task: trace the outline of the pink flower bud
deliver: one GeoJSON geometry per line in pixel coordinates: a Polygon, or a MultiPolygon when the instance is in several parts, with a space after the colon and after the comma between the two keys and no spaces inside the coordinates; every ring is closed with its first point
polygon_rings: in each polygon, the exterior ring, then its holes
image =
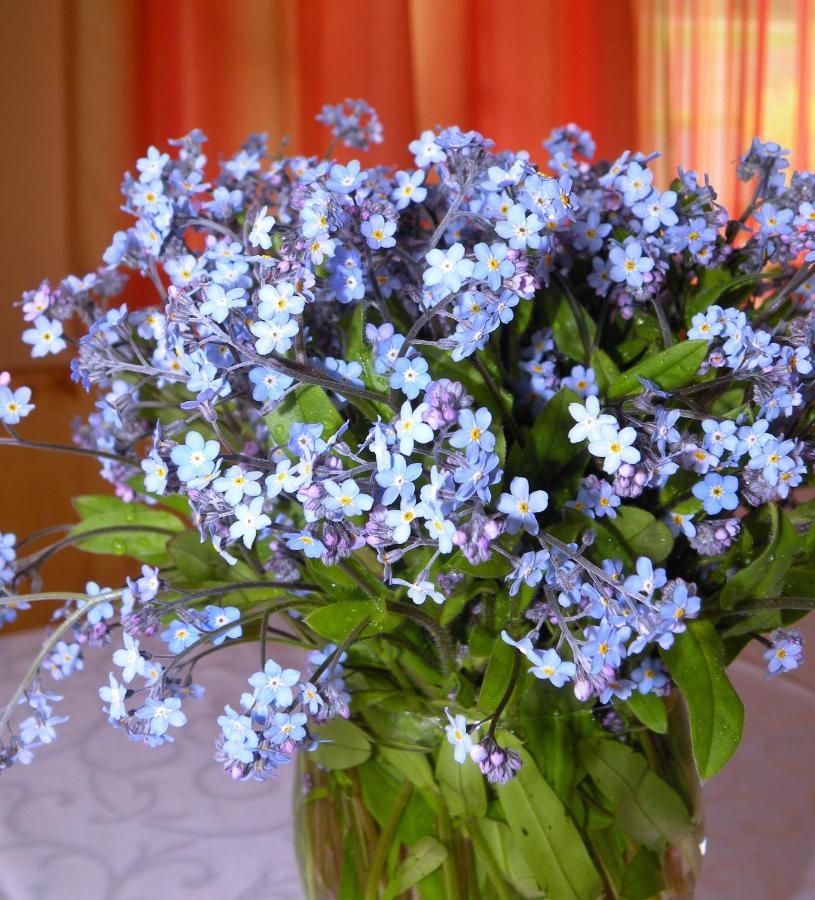
{"type": "Polygon", "coordinates": [[[587,700],[592,694],[592,689],[591,682],[586,678],[581,676],[576,679],[574,685],[574,692],[577,699],[581,701],[587,700]]]}

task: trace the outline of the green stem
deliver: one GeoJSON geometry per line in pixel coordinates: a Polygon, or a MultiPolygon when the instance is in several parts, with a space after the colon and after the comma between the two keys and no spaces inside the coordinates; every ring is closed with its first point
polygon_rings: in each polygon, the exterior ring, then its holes
{"type": "Polygon", "coordinates": [[[135,469],[139,468],[138,463],[121,456],[101,450],[92,450],[80,447],[27,440],[23,438],[10,426],[5,427],[14,436],[10,438],[0,438],[0,446],[20,446],[35,449],[57,452],[108,459],[127,465],[135,469]]]}
{"type": "Polygon", "coordinates": [[[19,560],[19,567],[17,574],[22,574],[32,567],[39,566],[56,553],[67,547],[97,536],[121,532],[157,533],[172,536],[179,534],[177,530],[145,525],[116,525],[93,529],[78,533],[70,534],[64,538],[23,559],[19,560]]]}
{"type": "Polygon", "coordinates": [[[592,347],[591,338],[584,318],[583,311],[574,294],[566,281],[560,275],[556,275],[555,279],[567,300],[576,323],[583,347],[586,365],[590,365],[592,347]]]}
{"type": "Polygon", "coordinates": [[[713,610],[702,616],[714,620],[731,616],[750,614],[756,612],[779,610],[803,610],[810,611],[815,609],[815,598],[800,596],[773,596],[748,604],[741,604],[735,609],[723,609],[713,610]]]}
{"type": "Polygon", "coordinates": [[[443,217],[436,227],[425,250],[425,254],[436,247],[444,232],[457,213],[460,206],[470,186],[470,180],[461,186],[461,190],[448,208],[443,217]]]}
{"type": "Polygon", "coordinates": [[[265,612],[261,620],[259,641],[260,647],[260,667],[262,671],[265,667],[267,656],[268,624],[271,613],[265,612]]]}
{"type": "Polygon", "coordinates": [[[437,626],[436,622],[428,615],[408,605],[399,603],[390,605],[389,609],[398,613],[415,622],[426,631],[433,641],[439,656],[443,675],[449,674],[453,665],[453,657],[448,635],[445,629],[437,626]]]}
{"type": "Polygon", "coordinates": [[[753,323],[754,327],[761,323],[773,315],[783,304],[789,296],[815,272],[815,262],[807,266],[802,267],[779,292],[773,300],[769,301],[759,308],[758,314],[753,323]]]}
{"type": "MultiPolygon", "coordinates": [[[[174,657],[163,676],[164,679],[172,670],[176,669],[199,648],[238,625],[244,626],[260,619],[268,613],[269,615],[301,604],[314,605],[313,601],[309,601],[305,598],[298,598],[294,600],[282,602],[269,607],[260,607],[246,612],[235,622],[230,622],[225,625],[211,631],[204,632],[201,637],[174,657]]],[[[109,595],[102,595],[104,599],[109,599],[109,595]]]]}
{"type": "Polygon", "coordinates": [[[319,679],[326,670],[337,662],[362,632],[371,624],[371,617],[366,617],[363,621],[358,624],[329,658],[324,661],[311,676],[312,683],[317,684],[319,679]]]}
{"type": "Polygon", "coordinates": [[[412,785],[410,781],[405,779],[395,798],[387,819],[384,824],[378,840],[370,868],[364,894],[364,900],[377,900],[379,893],[379,885],[388,855],[398,826],[412,791],[412,785]]]}
{"type": "Polygon", "coordinates": [[[599,317],[598,315],[596,330],[592,344],[592,352],[600,345],[608,319],[610,307],[610,302],[603,302],[600,307],[599,317]]]}
{"type": "Polygon", "coordinates": [[[396,359],[406,356],[414,342],[421,329],[435,317],[439,315],[455,298],[454,296],[443,300],[422,314],[415,320],[407,334],[404,341],[399,350],[396,359]]]}
{"type": "MultiPolygon", "coordinates": [[[[4,597],[0,597],[0,606],[14,605],[21,601],[26,602],[84,600],[89,596],[85,593],[67,592],[42,592],[36,593],[16,595],[11,595],[4,597]]],[[[114,594],[107,594],[107,599],[115,598],[121,595],[121,591],[114,594]]]]}
{"type": "MultiPolygon", "coordinates": [[[[305,582],[271,581],[251,581],[249,582],[237,582],[221,584],[215,587],[205,589],[191,593],[184,593],[180,599],[161,603],[164,609],[169,610],[183,605],[187,605],[204,598],[217,595],[225,595],[243,590],[266,588],[274,589],[281,588],[289,590],[304,590],[317,592],[316,586],[305,582]]],[[[312,605],[314,601],[308,598],[299,598],[312,605]]]]}
{"type": "Polygon", "coordinates": [[[376,594],[363,576],[358,572],[356,568],[349,559],[340,559],[337,564],[339,568],[353,580],[370,599],[376,599],[376,594]]]}
{"type": "Polygon", "coordinates": [[[770,520],[770,532],[768,538],[768,545],[774,544],[777,539],[780,522],[779,510],[776,502],[772,501],[767,504],[768,513],[770,520]]]}
{"type": "Polygon", "coordinates": [[[445,885],[445,894],[446,900],[460,900],[459,884],[454,856],[451,851],[453,835],[450,818],[444,799],[439,797],[439,810],[437,823],[440,842],[448,849],[448,854],[443,863],[443,874],[445,885]]]}
{"type": "Polygon", "coordinates": [[[17,540],[15,550],[19,551],[22,546],[54,533],[70,531],[75,526],[72,524],[62,524],[45,527],[32,532],[17,540]]]}
{"type": "Polygon", "coordinates": [[[0,737],[4,732],[18,701],[36,675],[42,663],[62,636],[94,606],[121,597],[122,590],[113,592],[105,592],[93,597],[87,594],[73,595],[86,601],[84,605],[66,617],[61,624],[46,640],[19,684],[0,719],[0,737]]]}
{"type": "MultiPolygon", "coordinates": [[[[620,879],[613,876],[609,859],[614,859],[614,856],[619,856],[619,852],[613,846],[611,836],[606,834],[610,829],[596,830],[589,829],[588,836],[592,857],[602,871],[609,900],[624,900],[620,895],[617,884],[620,879]]],[[[622,858],[617,864],[621,869],[624,864],[622,858]]]]}
{"type": "Polygon", "coordinates": [[[503,396],[477,352],[471,358],[490,392],[496,401],[501,412],[501,416],[503,420],[508,426],[516,442],[524,447],[524,439],[520,428],[511,411],[507,405],[503,396]]]}
{"type": "Polygon", "coordinates": [[[664,345],[666,349],[673,345],[673,338],[664,308],[659,298],[653,297],[651,303],[654,309],[662,335],[664,345]]]}
{"type": "Polygon", "coordinates": [[[477,854],[477,861],[484,865],[488,876],[494,887],[497,900],[512,900],[512,895],[508,892],[506,881],[492,853],[486,840],[482,834],[478,820],[469,820],[466,826],[469,835],[477,854]]]}
{"type": "Polygon", "coordinates": [[[509,701],[515,689],[518,676],[520,671],[521,657],[521,653],[513,653],[513,668],[505,692],[491,716],[491,722],[488,734],[489,737],[493,737],[500,717],[502,713],[509,701]]]}

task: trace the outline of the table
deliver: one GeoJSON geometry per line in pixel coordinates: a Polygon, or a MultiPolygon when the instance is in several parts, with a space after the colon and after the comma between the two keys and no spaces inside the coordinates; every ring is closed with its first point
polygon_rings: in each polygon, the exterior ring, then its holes
{"type": "MultiPolygon", "coordinates": [[[[153,751],[131,741],[107,723],[94,689],[105,682],[110,668],[110,651],[89,651],[84,671],[57,685],[72,720],[61,727],[61,738],[51,747],[41,749],[32,767],[17,766],[0,776],[0,899],[14,900],[301,900],[301,893],[291,841],[290,818],[293,767],[284,767],[278,779],[264,784],[232,782],[213,759],[213,743],[219,729],[214,721],[226,702],[235,705],[256,665],[257,648],[238,644],[204,660],[198,679],[208,687],[204,700],[184,704],[190,721],[173,744],[153,751]]],[[[745,740],[730,765],[706,785],[708,851],[703,881],[696,900],[812,900],[815,896],[815,776],[812,765],[815,747],[815,666],[766,682],[758,648],[753,648],[730,669],[736,688],[748,699],[745,740]]],[[[40,638],[36,632],[27,632],[0,638],[0,691],[5,699],[29,663],[40,638]]],[[[289,647],[275,654],[279,661],[298,664],[289,647]]],[[[815,626],[807,629],[815,649],[815,626]]]]}

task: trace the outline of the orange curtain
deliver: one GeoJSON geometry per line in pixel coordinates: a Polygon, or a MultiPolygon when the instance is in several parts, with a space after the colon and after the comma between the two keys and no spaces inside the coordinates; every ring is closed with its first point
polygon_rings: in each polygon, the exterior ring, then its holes
{"type": "Polygon", "coordinates": [[[313,117],[323,103],[363,96],[377,108],[385,125],[386,142],[369,157],[374,162],[407,161],[406,145],[422,129],[438,123],[478,128],[494,137],[499,146],[523,146],[533,151],[551,125],[578,117],[598,134],[602,149],[613,152],[636,137],[636,38],[631,0],[609,0],[571,4],[531,0],[497,3],[493,0],[392,0],[386,3],[363,0],[225,4],[216,0],[145,0],[136,19],[135,57],[145,81],[136,87],[136,114],[148,139],[161,142],[167,134],[197,126],[209,132],[221,151],[237,142],[240,126],[268,129],[275,137],[291,131],[297,151],[318,153],[327,146],[325,132],[313,117]],[[613,68],[618,102],[608,105],[598,79],[613,68]]]}
{"type": "MultiPolygon", "coordinates": [[[[362,96],[379,109],[386,140],[367,157],[370,161],[408,163],[407,143],[423,128],[454,123],[484,131],[499,147],[524,148],[543,161],[540,141],[553,126],[572,120],[594,132],[600,156],[615,155],[623,149],[663,150],[660,176],[669,178],[678,163],[709,171],[727,203],[741,198],[730,164],[756,133],[792,146],[798,166],[808,165],[815,100],[811,97],[815,0],[388,0],[243,0],[239,3],[205,0],[31,0],[24,4],[1,0],[0,57],[6,137],[0,150],[14,206],[41,209],[44,200],[57,211],[34,230],[46,229],[55,275],[94,267],[114,228],[124,220],[116,211],[120,176],[146,148],[198,126],[210,135],[209,152],[214,158],[232,152],[249,131],[266,131],[274,144],[287,135],[292,152],[319,153],[327,146],[326,132],[313,118],[323,103],[362,96]]],[[[2,236],[28,258],[31,231],[6,218],[2,236]]],[[[26,263],[24,287],[49,265],[39,255],[26,263]]]]}
{"type": "Polygon", "coordinates": [[[738,181],[733,164],[755,135],[791,149],[793,166],[802,170],[813,165],[811,137],[815,124],[815,97],[812,93],[814,61],[812,40],[815,27],[815,4],[810,0],[645,0],[637,6],[639,92],[638,145],[643,150],[661,149],[665,155],[655,166],[662,180],[672,177],[678,164],[709,174],[725,205],[738,211],[744,207],[750,187],[738,181]]]}
{"type": "Polygon", "coordinates": [[[273,144],[288,134],[291,151],[320,154],[329,142],[324,128],[313,120],[323,103],[362,96],[376,107],[385,126],[385,143],[366,156],[366,161],[409,163],[407,144],[424,128],[455,123],[487,133],[501,148],[523,148],[541,157],[540,141],[554,125],[575,119],[595,133],[601,153],[610,154],[637,142],[637,34],[632,0],[609,0],[571,4],[537,0],[498,3],[493,0],[311,0],[307,5],[293,0],[250,0],[235,4],[212,0],[145,0],[110,4],[102,0],[76,0],[64,6],[63,43],[65,81],[61,88],[68,125],[71,214],[78,223],[71,255],[86,267],[94,264],[110,230],[110,212],[119,175],[151,143],[160,144],[197,126],[209,134],[211,155],[229,154],[249,131],[267,131],[273,144]],[[607,72],[614,71],[614,102],[608,102],[607,72]]]}

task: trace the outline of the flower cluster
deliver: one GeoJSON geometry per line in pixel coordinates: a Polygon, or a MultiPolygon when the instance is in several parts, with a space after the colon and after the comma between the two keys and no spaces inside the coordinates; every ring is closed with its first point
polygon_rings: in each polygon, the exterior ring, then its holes
{"type": "Polygon", "coordinates": [[[217,758],[223,762],[225,770],[235,779],[263,779],[274,774],[279,764],[287,762],[296,748],[314,749],[318,743],[309,732],[309,719],[318,724],[330,721],[337,716],[348,718],[350,697],[345,691],[342,675],[344,654],[334,659],[335,645],[329,645],[325,650],[311,652],[309,659],[312,670],[308,680],[303,680],[299,671],[289,668],[284,669],[272,660],[267,660],[262,671],[258,671],[247,680],[254,690],[243,694],[240,701],[243,712],[239,713],[228,706],[218,720],[222,733],[217,743],[218,751],[217,758]]]}
{"type": "MultiPolygon", "coordinates": [[[[416,166],[405,171],[269,153],[263,136],[254,136],[209,174],[200,131],[173,142],[174,156],[152,147],[121,187],[134,225],[116,234],[99,271],[24,295],[25,340],[36,357],[66,350],[62,322],[75,315],[88,325],[70,365],[75,380],[100,394],[96,409],[76,430],[76,445],[101,462],[101,473],[132,512],[113,541],[146,530],[134,555],[147,565],[121,592],[92,590],[61,613],[71,632],[42,663],[57,679],[81,667],[81,646],[106,644],[121,625],[121,644],[112,657],[122,674],[100,690],[109,718],[135,738],[158,746],[186,721],[180,701],[201,691],[190,679],[198,655],[259,626],[265,647],[271,615],[286,611],[298,637],[312,649],[335,639],[308,677],[270,661],[248,680],[253,689],[219,719],[218,757],[233,777],[265,777],[297,747],[319,746],[319,724],[347,715],[353,692],[339,676],[342,659],[365,661],[352,676],[361,690],[372,668],[388,679],[393,646],[436,655],[428,663],[480,682],[489,656],[508,644],[524,657],[534,677],[594,705],[671,692],[670,651],[692,621],[721,623],[725,638],[781,628],[792,618],[782,603],[748,621],[756,601],[799,581],[813,511],[796,499],[796,488],[812,483],[815,175],[797,172],[786,180],[786,150],[756,141],[740,162],[739,174],[757,180],[753,202],[739,220],[728,216],[707,180],[682,170],[667,191],[656,187],[645,155],[627,152],[612,163],[593,163],[592,137],[571,125],[550,136],[548,172],[523,153],[495,152],[491,140],[453,127],[424,133],[409,145],[416,166]],[[153,282],[160,304],[146,310],[113,304],[129,269],[153,282]],[[145,678],[142,701],[128,710],[134,677],[145,678]],[[189,513],[197,533],[186,541],[178,513],[189,513]],[[141,646],[153,634],[165,643],[160,654],[141,646]]],[[[482,743],[472,745],[473,687],[448,697],[460,706],[447,731],[460,763],[470,755],[492,782],[512,778],[521,758],[493,738],[502,702],[482,743]]],[[[382,139],[377,114],[360,100],[321,112],[335,139],[359,149],[382,139]]],[[[31,392],[2,378],[0,414],[10,432],[32,409],[31,392]]],[[[39,555],[15,564],[13,536],[2,544],[2,580],[9,596],[38,568],[39,555]]],[[[797,637],[774,631],[770,671],[794,668],[802,658],[797,637]]],[[[79,545],[98,512],[91,508],[74,537],[79,545]]]]}
{"type": "Polygon", "coordinates": [[[798,668],[803,663],[803,643],[800,633],[797,629],[778,629],[770,635],[770,644],[768,649],[764,654],[764,658],[768,660],[768,675],[772,676],[798,668]]]}

